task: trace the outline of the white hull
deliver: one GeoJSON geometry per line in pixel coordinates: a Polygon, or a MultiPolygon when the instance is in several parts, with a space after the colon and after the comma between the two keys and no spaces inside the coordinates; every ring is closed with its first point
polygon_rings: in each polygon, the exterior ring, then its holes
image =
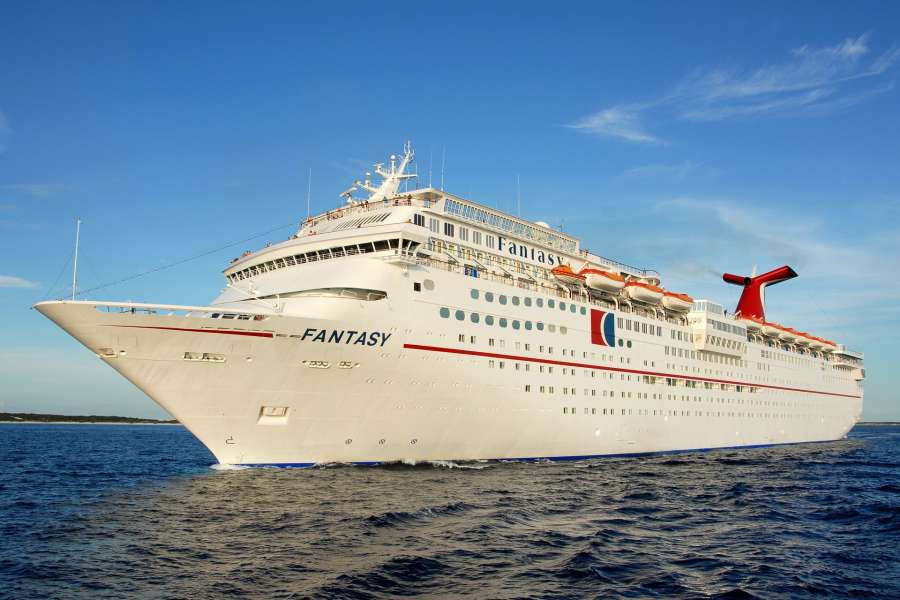
{"type": "MultiPolygon", "coordinates": [[[[305,267],[304,277],[321,287],[351,278],[362,286],[388,290],[388,299],[376,302],[334,298],[308,298],[285,302],[283,312],[264,321],[226,321],[201,317],[98,312],[95,302],[46,302],[36,307],[93,351],[112,349],[115,357],[102,358],[196,434],[222,464],[262,464],[552,458],[611,455],[841,439],[859,419],[863,393],[847,374],[815,367],[798,373],[774,363],[764,380],[752,354],[746,367],[701,363],[703,374],[690,374],[695,361],[667,356],[663,347],[691,347],[669,338],[617,330],[617,335],[635,342],[632,350],[591,345],[586,317],[577,312],[485,304],[484,293],[516,295],[516,288],[421,266],[401,267],[363,256],[305,267]],[[507,329],[471,323],[470,313],[545,320],[567,330],[567,334],[507,329]],[[308,330],[383,332],[389,336],[383,345],[313,342],[308,330]],[[756,392],[704,388],[702,382],[727,380],[760,387],[756,392]],[[422,279],[434,282],[433,290],[414,294],[400,293],[422,279]],[[185,352],[221,355],[225,362],[185,360],[185,352]],[[287,407],[286,417],[260,418],[264,407],[287,407]],[[238,335],[232,326],[273,337],[238,335]],[[657,373],[656,383],[647,383],[641,373],[657,373]],[[451,318],[440,318],[439,307],[449,307],[451,318]],[[699,388],[684,387],[685,380],[701,381],[699,388]],[[456,321],[455,310],[464,310],[465,321],[456,321]],[[480,300],[472,299],[470,289],[480,289],[480,300]]],[[[277,287],[284,272],[261,275],[257,285],[277,287]]],[[[631,314],[617,313],[636,322],[660,323],[631,314]]],[[[664,322],[666,330],[689,328],[664,322]]]]}
{"type": "MultiPolygon", "coordinates": [[[[624,292],[590,296],[578,276],[568,275],[562,265],[578,264],[588,271],[605,268],[611,261],[581,249],[578,240],[543,223],[531,223],[431,188],[398,193],[414,152],[408,144],[403,155],[375,168],[381,186],[359,183],[345,191],[343,207],[307,219],[292,238],[233,260],[223,273],[229,285],[208,308],[89,302],[44,302],[35,306],[184,424],[222,463],[300,465],[315,463],[557,458],[614,455],[834,440],[846,435],[862,411],[862,355],[837,348],[838,360],[800,354],[755,338],[716,304],[699,300],[687,315],[660,305],[661,291],[626,284],[624,292]],[[365,201],[351,196],[360,187],[371,193],[365,201]],[[655,306],[625,301],[624,294],[655,306]]],[[[616,270],[639,281],[661,281],[657,272],[617,263],[616,270]]]]}

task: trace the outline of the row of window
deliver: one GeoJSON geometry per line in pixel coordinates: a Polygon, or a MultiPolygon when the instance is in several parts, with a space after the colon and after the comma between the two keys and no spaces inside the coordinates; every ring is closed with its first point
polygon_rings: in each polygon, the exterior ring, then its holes
{"type": "MultiPolygon", "coordinates": [[[[555,333],[558,329],[559,333],[564,334],[568,334],[568,328],[564,326],[557,327],[555,324],[546,324],[540,321],[534,322],[527,320],[509,319],[505,317],[495,317],[492,315],[482,315],[476,312],[473,312],[469,314],[469,320],[475,324],[483,323],[489,326],[497,325],[502,328],[510,327],[515,330],[524,329],[530,331],[534,329],[538,331],[542,331],[546,330],[551,333],[555,333]]],[[[462,310],[454,310],[454,318],[458,321],[466,321],[466,312],[462,310]]],[[[438,312],[442,318],[450,318],[451,312],[449,308],[445,307],[441,307],[438,312]]]]}
{"type": "Polygon", "coordinates": [[[714,329],[721,331],[738,335],[746,338],[747,332],[746,328],[728,323],[723,322],[713,319],[707,319],[707,323],[712,325],[714,329]]]}
{"type": "Polygon", "coordinates": [[[577,251],[577,241],[540,229],[535,228],[520,221],[508,218],[484,209],[465,204],[449,199],[445,199],[444,206],[444,211],[449,214],[453,214],[468,220],[484,224],[516,235],[553,248],[573,253],[577,251]]]}
{"type": "Polygon", "coordinates": [[[617,317],[617,325],[620,330],[624,329],[626,331],[632,331],[649,335],[662,336],[662,327],[652,324],[644,323],[621,317],[617,317]]]}
{"type": "MultiPolygon", "coordinates": [[[[503,294],[496,294],[490,291],[482,293],[480,290],[472,288],[470,292],[471,298],[476,300],[483,296],[483,299],[487,302],[493,302],[496,300],[501,305],[505,305],[510,304],[514,306],[536,307],[541,308],[545,306],[545,300],[539,297],[532,299],[531,297],[507,296],[503,294]]],[[[564,301],[557,301],[554,299],[546,299],[546,305],[549,309],[558,307],[561,311],[569,310],[572,314],[579,313],[586,316],[588,310],[583,306],[580,307],[573,303],[567,303],[564,301]]]]}
{"type": "MultiPolygon", "coordinates": [[[[386,239],[322,249],[274,259],[256,264],[229,275],[228,279],[232,282],[245,279],[278,269],[297,265],[343,257],[401,248],[401,240],[397,238],[386,239]]],[[[418,242],[407,240],[402,240],[402,249],[411,252],[418,246],[418,242]]]]}
{"type": "MultiPolygon", "coordinates": [[[[636,410],[637,416],[682,417],[727,417],[769,419],[816,419],[821,418],[822,414],[769,413],[771,412],[749,413],[750,412],[683,410],[671,409],[665,410],[659,409],[655,410],[645,409],[619,409],[619,416],[633,416],[636,410]]],[[[584,407],[582,415],[602,415],[615,416],[617,413],[615,408],[604,408],[584,407]]],[[[562,413],[568,415],[578,415],[577,407],[562,407],[562,413]]]]}
{"type": "MultiPolygon", "coordinates": [[[[640,375],[637,380],[642,383],[652,385],[663,383],[670,387],[683,387],[695,389],[699,388],[710,390],[732,391],[740,393],[747,392],[754,394],[760,391],[759,387],[737,384],[719,383],[674,377],[668,377],[645,375],[640,375]]],[[[506,361],[501,360],[497,361],[492,359],[487,362],[489,368],[498,368],[502,370],[506,368],[506,361]]],[[[542,373],[554,374],[554,366],[539,364],[538,371],[542,373]]],[[[575,368],[562,367],[562,374],[575,376],[576,372],[575,368]]],[[[595,376],[596,370],[589,367],[584,370],[586,376],[589,371],[591,376],[595,376]]],[[[621,373],[620,378],[631,382],[632,376],[621,373]]],[[[524,371],[531,371],[531,364],[525,361],[524,366],[524,371]]],[[[459,334],[459,342],[465,342],[467,337],[463,334],[459,334]]],[[[522,363],[514,362],[514,368],[518,371],[522,363]]],[[[493,338],[488,341],[490,346],[496,345],[493,338]]],[[[476,337],[470,336],[471,343],[475,343],[476,337]]],[[[553,348],[549,346],[549,353],[553,354],[553,348]]],[[[530,345],[526,343],[526,350],[530,350],[530,345]]],[[[568,388],[563,388],[563,393],[566,394],[568,388]]],[[[540,346],[540,351],[544,352],[544,346],[540,346]]],[[[526,386],[526,391],[530,391],[530,386],[526,386]]],[[[624,391],[621,397],[626,397],[624,391]]],[[[607,375],[612,379],[612,374],[607,375]]],[[[563,349],[564,354],[567,349],[563,349]]]]}

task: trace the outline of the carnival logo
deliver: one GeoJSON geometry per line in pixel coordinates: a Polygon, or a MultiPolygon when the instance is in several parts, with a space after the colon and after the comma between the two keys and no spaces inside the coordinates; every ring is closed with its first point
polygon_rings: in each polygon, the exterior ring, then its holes
{"type": "Polygon", "coordinates": [[[595,309],[590,309],[591,329],[591,343],[595,345],[606,346],[615,346],[615,316],[611,313],[595,309]]]}

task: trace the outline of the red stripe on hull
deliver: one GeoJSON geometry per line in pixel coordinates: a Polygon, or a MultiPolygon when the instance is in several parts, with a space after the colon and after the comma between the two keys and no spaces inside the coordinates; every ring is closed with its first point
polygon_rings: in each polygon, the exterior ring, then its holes
{"type": "Polygon", "coordinates": [[[700,381],[723,384],[772,389],[795,392],[851,398],[858,399],[862,396],[827,392],[798,388],[794,388],[762,384],[758,383],[708,378],[671,373],[667,373],[621,368],[590,364],[504,354],[413,344],[404,344],[405,349],[439,352],[511,360],[515,360],[561,366],[575,367],[606,371],[615,372],[700,381]]]}
{"type": "Polygon", "coordinates": [[[109,325],[113,327],[150,329],[198,333],[207,333],[255,337],[274,338],[274,334],[269,332],[236,331],[232,330],[200,329],[154,326],[118,325],[109,325]]]}

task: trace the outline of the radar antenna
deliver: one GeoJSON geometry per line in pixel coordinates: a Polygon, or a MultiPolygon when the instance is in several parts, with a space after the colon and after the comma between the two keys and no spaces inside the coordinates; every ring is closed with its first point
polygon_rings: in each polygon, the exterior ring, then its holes
{"type": "Polygon", "coordinates": [[[374,173],[382,179],[381,184],[375,185],[371,179],[372,173],[366,173],[364,181],[357,180],[346,190],[339,195],[345,198],[348,204],[355,204],[361,202],[377,202],[394,196],[398,191],[402,182],[417,177],[417,173],[405,173],[414,156],[411,142],[407,141],[404,145],[403,156],[391,155],[389,159],[389,168],[385,168],[384,163],[374,164],[374,173]],[[370,195],[364,199],[354,198],[352,193],[361,189],[370,195]]]}

